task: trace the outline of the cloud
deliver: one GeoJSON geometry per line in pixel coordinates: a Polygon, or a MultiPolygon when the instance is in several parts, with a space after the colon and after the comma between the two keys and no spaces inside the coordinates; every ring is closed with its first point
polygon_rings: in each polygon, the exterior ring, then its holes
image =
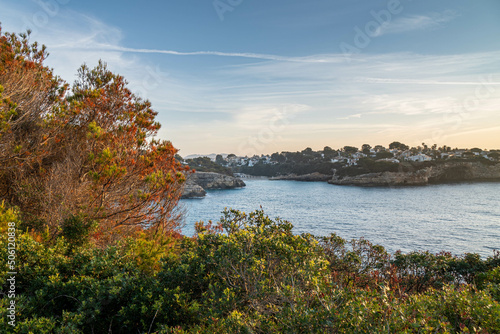
{"type": "Polygon", "coordinates": [[[458,17],[457,13],[448,10],[441,13],[431,13],[427,15],[414,15],[397,18],[394,21],[382,24],[377,30],[374,35],[377,36],[381,36],[387,34],[393,34],[406,33],[412,31],[427,30],[439,28],[444,24],[458,17]]]}
{"type": "Polygon", "coordinates": [[[337,119],[342,120],[346,120],[354,118],[361,118],[362,116],[362,114],[360,113],[356,114],[355,114],[344,117],[340,117],[337,119]]]}
{"type": "Polygon", "coordinates": [[[233,120],[233,125],[242,129],[244,128],[249,129],[258,130],[269,125],[271,123],[281,121],[285,121],[288,123],[300,113],[304,113],[312,109],[309,105],[293,104],[287,104],[277,105],[273,105],[251,105],[243,107],[235,112],[233,120]]]}
{"type": "Polygon", "coordinates": [[[442,114],[453,113],[454,107],[459,102],[454,98],[447,96],[423,99],[422,98],[393,95],[377,95],[367,97],[362,103],[366,106],[368,110],[373,110],[366,113],[365,115],[369,115],[396,114],[410,116],[414,115],[437,114],[442,114]]]}
{"type": "Polygon", "coordinates": [[[362,80],[367,83],[390,84],[402,84],[425,85],[462,85],[471,86],[469,85],[477,86],[478,84],[491,85],[500,85],[500,81],[496,82],[483,82],[483,83],[476,81],[447,81],[429,80],[407,79],[378,78],[363,78],[362,80]]]}

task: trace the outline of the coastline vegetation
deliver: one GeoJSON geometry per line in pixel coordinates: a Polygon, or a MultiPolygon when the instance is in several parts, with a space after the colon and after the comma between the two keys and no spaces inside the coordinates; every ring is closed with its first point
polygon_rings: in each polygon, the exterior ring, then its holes
{"type": "MultiPolygon", "coordinates": [[[[299,152],[288,152],[274,153],[268,158],[258,157],[247,158],[252,163],[234,164],[231,160],[219,162],[221,166],[230,167],[236,172],[257,176],[263,176],[272,177],[291,174],[302,175],[316,173],[333,176],[334,170],[337,177],[354,176],[371,173],[390,172],[411,172],[433,166],[448,164],[470,162],[477,162],[487,166],[496,165],[500,155],[497,150],[491,150],[486,157],[482,155],[474,155],[473,150],[463,150],[464,154],[458,157],[448,153],[448,147],[442,148],[429,148],[423,149],[422,147],[412,148],[395,141],[388,146],[394,149],[387,149],[377,144],[377,150],[364,149],[360,150],[352,146],[347,146],[336,151],[328,147],[318,151],[307,148],[299,152]],[[425,155],[429,161],[411,161],[406,158],[413,154],[425,155]],[[394,147],[394,143],[401,144],[394,147]]],[[[366,143],[364,147],[372,147],[366,143]]]]}
{"type": "MultiPolygon", "coordinates": [[[[77,246],[62,236],[54,240],[36,240],[32,233],[18,230],[17,253],[19,261],[17,289],[18,324],[10,333],[347,333],[498,333],[500,329],[500,256],[498,252],[485,260],[474,254],[455,256],[445,252],[437,254],[422,252],[388,254],[384,248],[362,239],[347,241],[334,234],[326,237],[317,237],[308,234],[294,235],[292,223],[277,219],[271,219],[259,210],[248,214],[227,209],[218,224],[198,224],[195,236],[191,238],[173,234],[160,240],[152,240],[144,235],[124,238],[114,245],[98,248],[89,238],[77,246]]],[[[0,221],[19,221],[18,212],[2,206],[0,221]]],[[[0,300],[0,326],[7,329],[7,297],[0,300]]],[[[0,259],[6,258],[5,246],[0,248],[0,259]]],[[[7,275],[3,269],[0,274],[4,283],[7,275]]],[[[4,232],[0,241],[5,244],[4,232]]]]}
{"type": "Polygon", "coordinates": [[[182,163],[186,164],[190,168],[199,172],[213,172],[218,173],[224,175],[233,176],[233,173],[231,169],[222,165],[219,161],[213,161],[208,157],[200,157],[189,159],[184,159],[177,155],[177,159],[182,163]]]}
{"type": "Polygon", "coordinates": [[[496,253],[484,260],[476,254],[453,255],[445,252],[437,254],[423,252],[388,254],[384,248],[362,239],[347,241],[334,234],[323,238],[309,234],[295,235],[291,222],[269,218],[260,210],[248,214],[227,209],[218,223],[198,223],[194,238],[179,234],[179,213],[177,206],[187,169],[176,157],[177,150],[168,142],[153,139],[160,127],[150,104],[131,93],[124,78],[109,71],[102,61],[93,69],[85,65],[80,68],[77,81],[71,88],[44,65],[47,50],[29,41],[29,34],[4,34],[0,32],[0,278],[2,283],[0,301],[0,327],[3,333],[372,333],[452,333],[457,332],[500,333],[500,255],[496,253]],[[15,301],[15,323],[11,325],[9,318],[11,301],[15,301]],[[11,289],[11,271],[15,271],[15,290],[11,289]],[[15,266],[7,262],[14,253],[15,266]],[[13,254],[7,244],[15,244],[13,254]]]}

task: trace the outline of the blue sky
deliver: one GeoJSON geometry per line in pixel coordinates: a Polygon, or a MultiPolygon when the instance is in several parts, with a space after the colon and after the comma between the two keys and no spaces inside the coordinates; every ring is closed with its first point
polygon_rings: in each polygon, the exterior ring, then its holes
{"type": "Polygon", "coordinates": [[[190,154],[229,153],[248,155],[288,150],[321,149],[326,145],[337,148],[347,145],[360,146],[365,143],[386,145],[396,139],[414,147],[423,143],[463,147],[500,148],[500,1],[430,0],[336,0],[266,0],[182,0],[152,1],[0,0],[0,20],[4,31],[21,32],[29,28],[33,30],[33,39],[46,44],[50,53],[47,63],[70,84],[81,64],[95,65],[99,59],[105,60],[113,71],[125,76],[134,92],[151,101],[163,126],[158,136],[171,140],[183,156],[190,154]]]}

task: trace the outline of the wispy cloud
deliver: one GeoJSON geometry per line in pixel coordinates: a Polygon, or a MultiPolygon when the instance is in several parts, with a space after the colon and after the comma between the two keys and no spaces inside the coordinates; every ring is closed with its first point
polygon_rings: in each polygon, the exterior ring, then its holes
{"type": "Polygon", "coordinates": [[[354,118],[361,118],[362,116],[362,114],[360,113],[357,114],[349,115],[345,117],[340,117],[337,119],[342,120],[348,120],[354,118]]]}
{"type": "Polygon", "coordinates": [[[442,13],[432,13],[425,15],[414,15],[397,18],[394,21],[382,24],[375,33],[375,36],[381,36],[387,34],[393,34],[406,33],[411,31],[435,29],[452,20],[459,16],[458,14],[452,11],[445,11],[442,13]]]}
{"type": "MultiPolygon", "coordinates": [[[[361,80],[367,83],[390,84],[401,84],[424,85],[461,85],[472,86],[470,85],[476,86],[481,83],[477,81],[447,81],[429,80],[407,79],[378,78],[364,78],[361,80]]],[[[486,85],[500,85],[500,81],[496,82],[486,82],[486,81],[481,84],[486,85]]]]}

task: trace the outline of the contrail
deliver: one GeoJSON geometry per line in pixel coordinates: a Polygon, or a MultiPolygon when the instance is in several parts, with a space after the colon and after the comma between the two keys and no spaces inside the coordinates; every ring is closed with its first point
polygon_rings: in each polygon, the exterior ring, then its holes
{"type": "MultiPolygon", "coordinates": [[[[313,63],[337,63],[342,61],[341,56],[325,56],[320,58],[314,57],[291,57],[268,54],[251,53],[243,52],[231,52],[209,51],[201,51],[183,52],[171,50],[149,49],[139,49],[110,45],[106,45],[84,46],[80,45],[72,45],[72,47],[90,49],[136,53],[159,54],[164,54],[182,56],[213,56],[232,57],[247,58],[267,60],[292,62],[313,63]]],[[[67,48],[68,45],[59,45],[58,46],[54,46],[51,48],[67,48]]]]}
{"type": "MultiPolygon", "coordinates": [[[[182,52],[170,50],[146,49],[139,49],[120,47],[116,46],[112,46],[107,49],[125,52],[138,53],[148,53],[165,54],[187,56],[194,56],[201,55],[216,56],[233,57],[252,58],[268,60],[285,61],[299,61],[303,62],[308,60],[307,59],[281,56],[265,54],[249,53],[224,52],[214,51],[204,51],[182,52]]],[[[309,59],[309,62],[313,61],[317,63],[317,61],[309,59]]]]}
{"type": "Polygon", "coordinates": [[[312,57],[291,57],[268,54],[231,52],[209,51],[204,51],[182,52],[170,50],[146,49],[142,49],[128,48],[116,46],[108,46],[109,49],[118,51],[136,53],[150,53],[165,54],[187,56],[194,56],[201,55],[214,56],[233,57],[250,58],[268,60],[293,62],[316,63],[336,63],[342,61],[339,57],[311,58],[312,57]]]}

